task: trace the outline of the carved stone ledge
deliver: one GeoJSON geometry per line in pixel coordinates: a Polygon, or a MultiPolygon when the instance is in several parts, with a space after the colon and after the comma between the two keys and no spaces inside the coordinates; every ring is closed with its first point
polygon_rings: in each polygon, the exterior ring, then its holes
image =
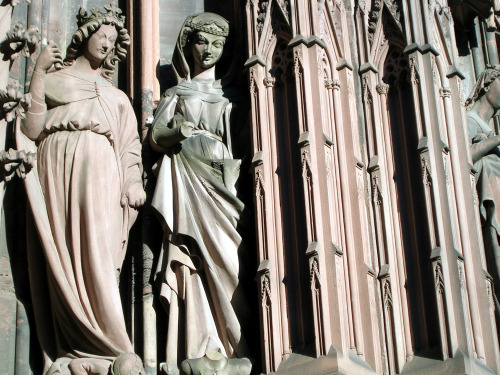
{"type": "Polygon", "coordinates": [[[257,55],[252,55],[244,64],[244,66],[248,68],[255,65],[255,64],[259,64],[264,67],[266,66],[265,62],[263,61],[261,57],[257,55]]]}
{"type": "Polygon", "coordinates": [[[467,355],[459,351],[454,357],[444,361],[420,357],[416,356],[405,364],[401,373],[403,375],[443,375],[447,374],[482,375],[491,375],[497,373],[489,368],[483,363],[477,359],[468,357],[467,355]]]}
{"type": "Polygon", "coordinates": [[[373,375],[377,373],[360,357],[350,350],[345,355],[339,352],[332,346],[327,355],[314,358],[294,353],[286,360],[282,362],[275,373],[277,375],[313,375],[334,374],[373,375]]]}

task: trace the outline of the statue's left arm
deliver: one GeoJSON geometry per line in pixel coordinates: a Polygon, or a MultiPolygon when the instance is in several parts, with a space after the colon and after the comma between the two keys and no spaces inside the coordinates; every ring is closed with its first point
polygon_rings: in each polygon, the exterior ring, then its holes
{"type": "Polygon", "coordinates": [[[146,196],[143,188],[142,177],[141,145],[138,134],[136,117],[130,104],[127,100],[122,109],[120,129],[120,157],[123,173],[123,184],[121,200],[122,206],[128,205],[132,207],[137,208],[144,204],[146,196]]]}

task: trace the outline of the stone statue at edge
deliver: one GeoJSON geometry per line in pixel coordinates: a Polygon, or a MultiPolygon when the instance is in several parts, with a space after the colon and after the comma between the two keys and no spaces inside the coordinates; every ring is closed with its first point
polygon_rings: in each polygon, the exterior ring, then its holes
{"type": "Polygon", "coordinates": [[[161,287],[161,298],[169,313],[166,356],[166,362],[160,366],[165,374],[216,374],[249,375],[251,370],[246,342],[242,334],[241,322],[245,321],[248,310],[239,281],[240,257],[243,247],[239,226],[242,222],[245,207],[236,194],[235,183],[239,175],[240,161],[233,159],[231,143],[231,103],[224,95],[220,81],[215,77],[215,67],[221,56],[229,29],[228,21],[216,14],[204,13],[186,18],[178,37],[172,63],[178,85],[166,91],[159,104],[150,134],[152,148],[165,154],[156,165],[158,178],[152,204],[157,211],[164,229],[164,239],[157,274],[161,287]]]}
{"type": "Polygon", "coordinates": [[[492,277],[495,291],[494,297],[498,322],[500,307],[500,135],[496,135],[491,126],[491,121],[500,109],[500,65],[489,67],[480,74],[472,93],[466,103],[468,107],[467,120],[469,136],[472,143],[471,148],[471,154],[476,172],[476,185],[479,201],[479,206],[488,271],[492,277]]]}
{"type": "Polygon", "coordinates": [[[124,26],[122,11],[113,4],[101,11],[94,7],[90,13],[81,8],[78,17],[78,30],[74,33],[64,61],[57,45],[51,42],[43,49],[36,63],[29,91],[32,97],[31,106],[27,111],[24,119],[19,119],[19,127],[28,140],[19,131],[16,135],[18,144],[33,148],[36,141],[37,165],[24,181],[43,251],[43,256],[34,251],[29,254],[31,286],[38,334],[44,357],[44,374],[123,374],[143,374],[142,362],[136,355],[127,333],[117,280],[125,254],[129,230],[137,216],[137,209],[146,201],[141,178],[141,148],[135,115],[127,96],[110,82],[116,63],[125,58],[130,38],[124,26]]]}

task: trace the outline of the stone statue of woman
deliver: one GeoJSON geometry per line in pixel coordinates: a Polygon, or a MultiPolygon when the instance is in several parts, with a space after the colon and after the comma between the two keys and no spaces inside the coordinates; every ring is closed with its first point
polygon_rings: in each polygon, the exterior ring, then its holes
{"type": "Polygon", "coordinates": [[[488,68],[480,74],[473,91],[466,103],[469,108],[467,115],[468,132],[472,143],[471,152],[474,167],[477,171],[476,178],[476,185],[479,201],[479,205],[488,270],[493,279],[495,292],[496,311],[500,312],[500,244],[499,240],[500,232],[500,208],[495,207],[500,204],[500,136],[495,134],[490,124],[492,119],[500,108],[500,66],[496,65],[488,68]]]}
{"type": "MultiPolygon", "coordinates": [[[[20,125],[22,131],[29,140],[18,134],[18,143],[33,141],[37,144],[37,164],[26,180],[27,192],[44,255],[41,261],[35,251],[30,253],[30,277],[38,335],[45,359],[44,374],[107,374],[114,359],[134,351],[126,329],[117,279],[125,254],[129,229],[137,215],[137,209],[146,200],[141,178],[141,146],[138,135],[137,122],[128,97],[109,82],[116,63],[125,58],[129,38],[120,9],[111,4],[102,11],[94,7],[90,13],[81,9],[78,17],[78,30],[74,33],[64,61],[57,46],[52,42],[42,51],[36,63],[29,91],[32,97],[31,106],[20,125]],[[50,71],[53,64],[57,69],[50,71]]],[[[137,375],[143,366],[135,364],[137,375]]]]}
{"type": "Polygon", "coordinates": [[[179,374],[179,362],[181,374],[213,374],[249,374],[251,369],[246,343],[242,333],[241,324],[248,310],[239,282],[240,256],[243,249],[242,238],[239,232],[244,206],[236,196],[235,183],[239,174],[239,161],[233,158],[231,147],[231,103],[224,95],[220,82],[215,75],[215,66],[222,54],[229,28],[228,22],[216,14],[204,13],[186,18],[179,35],[172,61],[178,84],[164,93],[157,110],[150,135],[152,147],[165,154],[158,164],[158,178],[152,204],[158,213],[164,229],[164,240],[157,273],[161,286],[161,297],[169,313],[166,356],[166,363],[161,366],[165,374],[179,374]]]}

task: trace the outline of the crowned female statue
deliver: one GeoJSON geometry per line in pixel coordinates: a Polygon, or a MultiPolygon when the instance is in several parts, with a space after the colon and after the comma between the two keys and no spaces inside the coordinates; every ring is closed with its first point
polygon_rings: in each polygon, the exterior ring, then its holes
{"type": "Polygon", "coordinates": [[[236,195],[235,183],[239,174],[239,161],[233,158],[231,143],[231,103],[224,95],[220,81],[215,77],[215,67],[221,56],[229,29],[228,21],[216,14],[204,13],[186,18],[181,29],[173,56],[172,63],[178,84],[165,92],[159,104],[150,134],[152,148],[165,153],[157,166],[158,178],[152,204],[157,211],[164,229],[164,240],[157,273],[161,286],[161,297],[169,313],[166,361],[161,367],[166,374],[178,373],[178,365],[182,374],[196,374],[213,373],[216,369],[218,374],[249,374],[251,369],[246,342],[242,334],[241,323],[248,311],[239,281],[240,257],[243,247],[239,226],[243,217],[244,205],[236,195]]]}
{"type": "MultiPolygon", "coordinates": [[[[120,9],[112,5],[101,11],[94,7],[90,13],[81,9],[78,17],[78,30],[74,33],[64,61],[57,46],[52,42],[42,51],[36,63],[29,91],[32,97],[31,105],[20,125],[21,130],[29,140],[18,134],[18,145],[24,142],[26,150],[36,142],[37,165],[25,180],[28,197],[43,250],[42,264],[37,264],[38,254],[30,252],[30,277],[38,335],[44,354],[45,363],[44,374],[107,374],[113,360],[117,357],[134,351],[126,329],[117,279],[125,254],[129,230],[137,215],[137,209],[146,200],[141,178],[141,152],[136,119],[128,97],[109,82],[117,62],[125,58],[129,38],[120,9]]],[[[132,356],[137,375],[143,366],[132,356]]]]}
{"type": "Polygon", "coordinates": [[[479,76],[472,93],[465,104],[469,107],[467,115],[468,130],[471,141],[471,154],[476,172],[476,185],[479,201],[479,207],[481,219],[488,271],[492,277],[495,291],[494,296],[496,306],[497,320],[500,309],[500,240],[500,208],[495,207],[500,204],[500,136],[495,134],[491,126],[491,121],[500,108],[500,66],[490,66],[484,71],[479,76]]]}

